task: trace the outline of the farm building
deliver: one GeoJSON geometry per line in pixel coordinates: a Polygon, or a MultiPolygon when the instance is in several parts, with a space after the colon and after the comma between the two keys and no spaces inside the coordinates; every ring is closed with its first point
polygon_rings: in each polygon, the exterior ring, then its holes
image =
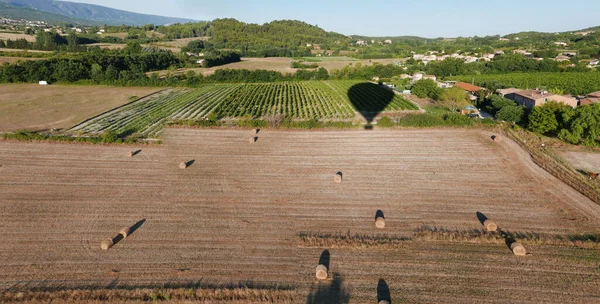
{"type": "Polygon", "coordinates": [[[570,96],[564,96],[552,94],[547,91],[539,90],[524,90],[522,91],[514,92],[504,96],[507,98],[515,101],[518,105],[523,105],[531,109],[532,108],[537,106],[541,106],[548,102],[553,101],[566,104],[572,107],[577,107],[578,103],[577,99],[570,96]]]}
{"type": "Polygon", "coordinates": [[[48,85],[48,82],[46,81],[39,81],[39,85],[48,85]]]}

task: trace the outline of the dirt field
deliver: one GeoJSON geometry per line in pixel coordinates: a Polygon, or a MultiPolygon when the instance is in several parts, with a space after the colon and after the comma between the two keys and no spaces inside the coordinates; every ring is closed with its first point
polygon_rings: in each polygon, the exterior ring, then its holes
{"type": "Polygon", "coordinates": [[[587,172],[600,172],[600,153],[575,152],[569,151],[571,152],[559,152],[559,155],[573,166],[574,168],[586,171],[587,172]]]}
{"type": "Polygon", "coordinates": [[[256,144],[248,144],[251,131],[167,129],[163,146],[142,147],[143,151],[131,159],[126,155],[133,147],[0,142],[0,284],[0,288],[19,287],[128,286],[196,281],[220,283],[247,281],[295,287],[297,303],[367,303],[376,303],[378,284],[382,278],[389,287],[393,303],[597,303],[600,296],[600,258],[596,251],[572,246],[526,245],[531,255],[516,258],[503,243],[420,240],[405,241],[392,246],[311,246],[298,237],[299,232],[355,234],[389,237],[410,237],[415,229],[426,225],[456,229],[481,229],[474,212],[480,211],[496,221],[502,229],[514,232],[561,233],[600,232],[600,208],[534,165],[518,145],[505,139],[500,145],[489,140],[490,134],[480,131],[448,130],[403,131],[260,131],[256,144]],[[98,248],[101,240],[115,236],[121,228],[146,219],[137,231],[105,253],[98,248]],[[314,281],[314,270],[323,251],[330,250],[330,275],[336,278],[322,284],[314,281]],[[377,209],[385,211],[386,230],[376,231],[373,218],[377,209]],[[343,171],[343,182],[337,185],[332,180],[336,171],[343,171]],[[184,170],[177,168],[181,161],[196,161],[184,170]]]}
{"type": "Polygon", "coordinates": [[[132,96],[142,97],[158,90],[151,88],[119,88],[96,86],[64,86],[58,85],[42,86],[31,84],[5,84],[0,86],[0,131],[14,131],[23,129],[32,130],[41,130],[53,128],[68,128],[88,118],[129,102],[132,96]]]}
{"type": "MultiPolygon", "coordinates": [[[[177,70],[174,74],[184,74],[189,71],[193,71],[196,73],[201,73],[205,76],[214,74],[216,70],[223,69],[237,69],[260,70],[270,70],[280,72],[284,74],[294,74],[298,69],[291,68],[291,64],[294,59],[290,58],[268,57],[270,58],[242,58],[242,62],[233,63],[210,68],[203,68],[181,69],[177,70]]],[[[388,64],[397,61],[397,59],[377,59],[370,62],[367,60],[326,60],[317,62],[318,66],[326,68],[329,72],[335,69],[340,69],[348,65],[355,65],[360,62],[363,65],[371,65],[377,62],[384,64],[388,64]]],[[[169,71],[162,71],[158,72],[160,76],[166,75],[169,71]]],[[[156,72],[149,72],[148,75],[156,72]]]]}
{"type": "Polygon", "coordinates": [[[28,50],[14,49],[4,48],[0,48],[0,51],[5,52],[23,52],[40,53],[52,53],[52,51],[48,51],[32,50],[28,50]]]}
{"type": "Polygon", "coordinates": [[[0,57],[0,64],[7,63],[11,64],[19,61],[36,60],[43,60],[43,58],[29,58],[11,57],[0,57]]]}
{"type": "Polygon", "coordinates": [[[186,46],[187,46],[188,43],[195,40],[201,40],[206,41],[210,39],[210,37],[195,37],[193,38],[185,38],[173,40],[174,41],[165,42],[165,44],[171,45],[174,47],[180,48],[186,46]]]}
{"type": "Polygon", "coordinates": [[[35,42],[36,40],[35,36],[31,35],[22,34],[8,33],[4,33],[0,32],[0,39],[3,40],[12,40],[25,39],[29,42],[35,42]]]}

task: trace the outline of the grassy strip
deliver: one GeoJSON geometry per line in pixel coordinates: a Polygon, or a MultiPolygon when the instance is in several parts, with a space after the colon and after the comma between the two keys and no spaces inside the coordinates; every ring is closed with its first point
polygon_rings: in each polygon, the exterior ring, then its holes
{"type": "Polygon", "coordinates": [[[437,227],[423,226],[413,231],[412,237],[384,234],[364,234],[338,233],[300,232],[298,236],[301,246],[308,247],[337,248],[356,248],[389,247],[400,248],[405,247],[408,242],[415,241],[438,241],[484,243],[489,244],[504,244],[507,237],[515,239],[525,245],[537,245],[570,246],[589,249],[596,249],[600,248],[600,234],[594,233],[570,234],[552,234],[520,231],[514,232],[489,232],[483,229],[450,229],[437,227]]]}
{"type": "Polygon", "coordinates": [[[594,233],[570,234],[554,234],[531,232],[521,231],[511,232],[505,231],[504,234],[497,232],[489,232],[483,229],[449,229],[442,227],[436,227],[424,226],[415,230],[413,240],[430,241],[442,241],[465,242],[499,244],[504,244],[507,235],[525,245],[541,245],[564,246],[571,246],[590,249],[596,249],[600,248],[600,234],[594,233]]]}
{"type": "Polygon", "coordinates": [[[233,288],[229,289],[225,288],[212,289],[194,288],[181,288],[179,289],[130,289],[71,290],[53,291],[11,291],[0,294],[0,302],[4,303],[25,302],[50,302],[57,301],[69,303],[75,303],[84,301],[119,302],[141,301],[145,302],[166,301],[196,301],[204,303],[209,302],[213,303],[218,302],[228,303],[232,302],[255,303],[292,303],[297,296],[296,291],[292,290],[262,289],[238,288],[233,288]]]}
{"type": "Polygon", "coordinates": [[[0,138],[7,140],[30,141],[42,141],[65,142],[87,143],[92,144],[134,144],[142,142],[141,138],[132,137],[124,139],[119,137],[115,132],[108,132],[96,137],[79,137],[60,135],[56,135],[25,131],[18,131],[14,133],[5,133],[1,134],[0,138]]]}
{"type": "Polygon", "coordinates": [[[268,128],[291,129],[304,129],[308,130],[323,129],[356,129],[360,127],[359,125],[355,125],[351,122],[325,122],[314,120],[295,121],[286,119],[275,124],[266,120],[244,119],[225,121],[221,120],[179,120],[171,121],[167,124],[170,126],[183,126],[203,128],[228,128],[232,127],[249,128],[268,128]]]}
{"type": "Polygon", "coordinates": [[[533,161],[539,166],[574,189],[598,204],[600,204],[600,188],[596,185],[592,183],[585,177],[581,174],[577,172],[541,145],[542,143],[538,137],[524,130],[520,129],[506,128],[506,135],[517,143],[530,154],[533,161]]]}
{"type": "Polygon", "coordinates": [[[349,230],[347,233],[337,233],[333,234],[314,232],[300,232],[298,235],[302,246],[309,247],[342,248],[360,248],[383,247],[400,247],[412,238],[408,237],[385,234],[351,234],[349,230]]]}
{"type": "Polygon", "coordinates": [[[497,125],[496,121],[487,118],[482,120],[478,119],[473,119],[461,114],[448,112],[446,113],[433,113],[413,114],[409,114],[399,118],[382,117],[377,123],[377,126],[383,128],[406,127],[428,128],[441,127],[468,127],[480,125],[497,125]]]}

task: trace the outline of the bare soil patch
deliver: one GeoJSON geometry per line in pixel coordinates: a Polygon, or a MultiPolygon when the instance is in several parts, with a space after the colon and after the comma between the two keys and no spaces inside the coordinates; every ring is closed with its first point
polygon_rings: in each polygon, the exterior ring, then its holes
{"type": "Polygon", "coordinates": [[[35,42],[36,40],[35,36],[23,34],[7,33],[0,32],[0,39],[3,40],[12,40],[25,39],[29,42],[35,42]]]}
{"type": "Polygon", "coordinates": [[[567,151],[565,152],[558,152],[559,155],[575,168],[589,172],[593,172],[595,173],[600,172],[600,153],[582,152],[567,151]]]}
{"type": "Polygon", "coordinates": [[[204,280],[221,283],[246,281],[259,282],[263,285],[295,286],[294,303],[342,302],[359,303],[373,302],[383,279],[395,303],[499,303],[593,303],[600,295],[596,285],[600,278],[599,258],[596,250],[565,245],[557,246],[524,242],[531,255],[516,258],[502,242],[438,238],[404,241],[423,225],[451,228],[455,231],[483,229],[474,212],[482,212],[506,231],[527,231],[552,234],[600,232],[599,207],[533,164],[528,155],[508,139],[500,143],[491,141],[489,132],[460,130],[324,131],[317,132],[260,130],[257,143],[248,144],[252,130],[214,130],[166,129],[164,146],[142,147],[142,152],[131,158],[127,154],[133,147],[0,142],[0,183],[3,193],[0,203],[0,287],[75,287],[82,284],[98,286],[134,286],[204,280]],[[393,246],[311,245],[301,239],[301,233],[332,234],[352,232],[376,241],[389,235],[394,241],[393,246]],[[100,241],[141,219],[147,219],[139,229],[107,251],[99,250],[100,241]],[[315,267],[328,249],[330,280],[315,282],[315,267]],[[384,211],[387,226],[382,231],[374,227],[376,210],[384,211]],[[335,184],[334,177],[341,170],[344,181],[335,184]],[[184,171],[177,165],[193,160],[184,171]]]}
{"type": "Polygon", "coordinates": [[[0,57],[0,64],[7,63],[11,64],[19,61],[23,61],[38,60],[43,60],[43,58],[30,58],[12,57],[0,57]]]}
{"type": "Polygon", "coordinates": [[[14,131],[23,129],[32,130],[41,130],[55,128],[68,128],[88,118],[129,102],[131,97],[135,96],[142,97],[158,90],[153,88],[120,88],[97,86],[68,86],[56,85],[42,86],[31,84],[5,84],[0,86],[0,131],[14,131]]]}

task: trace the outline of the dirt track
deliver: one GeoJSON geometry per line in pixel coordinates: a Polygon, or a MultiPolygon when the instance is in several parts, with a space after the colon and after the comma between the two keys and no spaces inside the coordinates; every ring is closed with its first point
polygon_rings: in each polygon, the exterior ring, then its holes
{"type": "Polygon", "coordinates": [[[308,248],[299,241],[298,232],[384,234],[411,237],[413,230],[424,225],[463,229],[481,229],[474,212],[480,211],[493,219],[505,230],[568,234],[586,232],[600,232],[599,207],[535,166],[517,145],[507,140],[495,144],[486,132],[453,130],[395,131],[260,132],[258,143],[249,144],[250,131],[167,129],[163,146],[146,147],[132,159],[125,154],[133,148],[41,143],[0,142],[0,244],[0,287],[27,286],[128,285],[205,280],[222,283],[248,280],[296,286],[300,303],[323,296],[353,303],[375,302],[378,280],[386,279],[394,303],[592,303],[600,301],[600,259],[596,251],[571,247],[527,246],[532,255],[518,259],[503,245],[440,241],[411,241],[394,248],[308,248]],[[331,250],[331,274],[337,274],[336,287],[315,293],[314,269],[323,250],[331,250]],[[121,228],[143,219],[147,219],[140,229],[105,253],[99,249],[100,240],[116,235],[121,228]],[[386,230],[376,231],[372,221],[378,208],[385,212],[386,230]],[[335,185],[333,178],[336,171],[343,171],[344,182],[335,185]],[[179,162],[195,160],[187,170],[178,169],[179,162]]]}

